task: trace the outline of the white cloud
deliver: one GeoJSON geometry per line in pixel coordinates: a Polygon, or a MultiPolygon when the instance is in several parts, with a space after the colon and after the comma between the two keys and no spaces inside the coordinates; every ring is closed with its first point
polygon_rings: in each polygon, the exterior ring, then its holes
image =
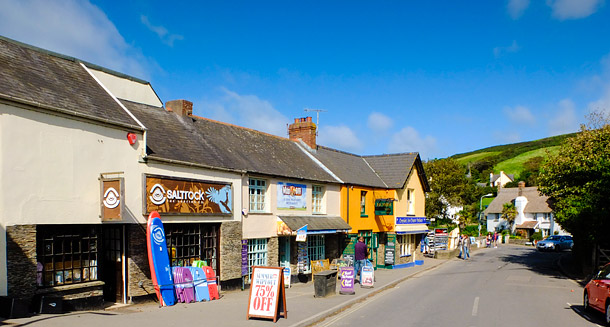
{"type": "Polygon", "coordinates": [[[601,94],[599,98],[595,101],[593,101],[588,104],[588,108],[589,112],[597,111],[609,113],[610,115],[610,53],[601,59],[601,66],[602,70],[600,75],[595,76],[591,79],[596,83],[593,84],[601,90],[601,94]]]}
{"type": "Polygon", "coordinates": [[[589,103],[588,106],[589,111],[592,112],[594,111],[610,113],[610,83],[606,84],[603,90],[601,97],[597,100],[589,103]]]}
{"type": "Polygon", "coordinates": [[[0,1],[0,34],[13,39],[39,47],[84,60],[121,72],[144,78],[149,76],[146,65],[154,65],[137,50],[128,44],[121,35],[115,26],[99,8],[87,1],[67,0],[22,0],[18,1],[0,1]]]}
{"type": "Polygon", "coordinates": [[[430,136],[421,137],[415,128],[408,126],[402,129],[393,135],[390,143],[388,146],[388,150],[390,153],[419,152],[422,158],[428,158],[427,156],[432,153],[436,152],[437,144],[436,139],[430,136]]]}
{"type": "Polygon", "coordinates": [[[392,127],[393,123],[391,118],[381,113],[376,112],[372,112],[369,116],[367,122],[367,126],[374,131],[382,133],[388,130],[392,127]]]}
{"type": "Polygon", "coordinates": [[[535,124],[536,120],[534,116],[528,108],[523,106],[517,106],[513,108],[509,107],[504,107],[504,112],[510,121],[517,124],[526,124],[531,125],[535,124]]]}
{"type": "Polygon", "coordinates": [[[520,50],[521,47],[520,47],[516,41],[517,40],[513,40],[512,44],[510,46],[502,47],[494,47],[493,52],[495,57],[498,58],[507,53],[514,53],[520,50]]]}
{"type": "MultiPolygon", "coordinates": [[[[203,114],[195,113],[195,114],[249,128],[275,135],[283,137],[287,137],[287,126],[289,119],[275,109],[271,103],[254,95],[241,95],[236,92],[222,88],[222,96],[217,99],[210,101],[204,101],[200,103],[203,114]]],[[[193,111],[199,111],[197,104],[193,111]]]]}
{"type": "Polygon", "coordinates": [[[326,146],[331,147],[350,152],[356,153],[362,150],[362,142],[358,138],[352,129],[344,125],[335,126],[323,125],[320,129],[317,143],[326,146]]]}
{"type": "Polygon", "coordinates": [[[507,5],[507,9],[509,14],[513,19],[517,19],[521,17],[526,9],[529,7],[530,1],[531,0],[509,0],[507,5]]]}
{"type": "Polygon", "coordinates": [[[153,32],[158,35],[162,42],[171,47],[173,47],[174,40],[182,40],[185,38],[181,35],[175,34],[171,34],[164,26],[158,25],[153,25],[149,20],[147,16],[141,15],[141,21],[147,28],[153,32]]]}
{"type": "Polygon", "coordinates": [[[557,110],[554,116],[549,122],[549,131],[550,135],[556,135],[570,133],[578,131],[579,125],[576,113],[575,105],[572,100],[568,99],[564,99],[559,102],[557,110]]]}
{"type": "Polygon", "coordinates": [[[604,4],[604,0],[547,0],[547,4],[552,8],[552,16],[560,20],[576,19],[583,18],[587,17],[593,14],[604,4]]]}

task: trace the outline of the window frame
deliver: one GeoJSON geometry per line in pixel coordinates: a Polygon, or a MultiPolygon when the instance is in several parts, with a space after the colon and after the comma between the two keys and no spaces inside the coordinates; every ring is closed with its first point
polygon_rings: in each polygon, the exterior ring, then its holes
{"type": "Polygon", "coordinates": [[[185,223],[169,223],[164,224],[166,239],[170,262],[172,266],[190,266],[194,260],[204,260],[215,272],[218,276],[219,250],[220,250],[219,241],[220,226],[200,223],[193,224],[185,223]]]}
{"type": "Polygon", "coordinates": [[[268,238],[260,238],[258,239],[248,239],[248,279],[251,280],[252,271],[254,266],[268,266],[268,238]]]}
{"type": "Polygon", "coordinates": [[[315,214],[323,214],[325,213],[324,202],[323,203],[324,198],[325,190],[324,186],[320,185],[312,185],[312,213],[315,214]]]}
{"type": "Polygon", "coordinates": [[[307,244],[308,262],[306,263],[306,267],[304,273],[312,273],[311,265],[311,261],[322,260],[326,259],[325,254],[325,234],[308,234],[307,237],[307,244]]]}
{"type": "Polygon", "coordinates": [[[366,213],[366,196],[368,192],[363,190],[361,190],[360,209],[360,216],[363,217],[368,217],[368,215],[366,213]]]}
{"type": "Polygon", "coordinates": [[[256,213],[264,213],[268,212],[268,200],[267,191],[268,185],[267,180],[263,179],[255,178],[249,178],[248,185],[248,190],[249,200],[248,198],[249,206],[249,212],[256,213]]]}

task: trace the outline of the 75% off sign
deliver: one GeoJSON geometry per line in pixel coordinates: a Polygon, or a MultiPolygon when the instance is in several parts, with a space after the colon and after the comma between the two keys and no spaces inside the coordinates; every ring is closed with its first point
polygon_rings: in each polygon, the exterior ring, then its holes
{"type": "Polygon", "coordinates": [[[250,319],[251,317],[272,319],[275,323],[278,317],[282,317],[287,318],[286,302],[282,268],[277,267],[253,267],[248,305],[248,310],[247,319],[250,319]]]}

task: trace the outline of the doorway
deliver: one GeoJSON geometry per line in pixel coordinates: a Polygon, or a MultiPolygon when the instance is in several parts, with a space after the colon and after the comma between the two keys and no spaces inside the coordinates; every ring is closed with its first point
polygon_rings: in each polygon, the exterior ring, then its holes
{"type": "Polygon", "coordinates": [[[279,256],[279,261],[280,267],[290,267],[290,260],[291,256],[290,247],[290,237],[280,237],[278,238],[279,256]]]}
{"type": "Polygon", "coordinates": [[[104,300],[113,303],[123,303],[124,295],[123,267],[124,255],[124,225],[104,225],[102,235],[103,258],[102,267],[102,279],[105,283],[103,293],[104,300]]]}

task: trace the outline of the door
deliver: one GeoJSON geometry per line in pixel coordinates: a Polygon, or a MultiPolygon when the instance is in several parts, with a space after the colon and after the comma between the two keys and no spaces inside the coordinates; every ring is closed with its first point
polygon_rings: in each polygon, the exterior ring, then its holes
{"type": "Polygon", "coordinates": [[[290,237],[279,237],[279,263],[281,267],[290,267],[290,260],[291,256],[290,247],[290,237]]]}
{"type": "Polygon", "coordinates": [[[105,283],[104,288],[104,300],[113,303],[123,303],[123,257],[124,253],[123,240],[124,225],[105,225],[103,228],[102,238],[103,254],[103,272],[102,279],[105,283]]]}

